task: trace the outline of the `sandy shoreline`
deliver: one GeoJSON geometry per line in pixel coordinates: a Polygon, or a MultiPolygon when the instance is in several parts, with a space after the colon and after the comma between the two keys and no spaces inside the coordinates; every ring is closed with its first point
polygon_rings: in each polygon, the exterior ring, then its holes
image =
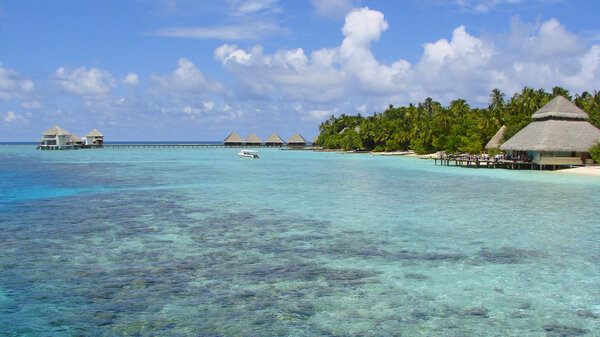
{"type": "MultiPolygon", "coordinates": [[[[438,153],[424,154],[418,154],[413,151],[405,151],[383,152],[361,151],[346,151],[338,149],[322,149],[312,148],[313,151],[332,152],[345,153],[349,154],[351,153],[368,154],[380,156],[401,156],[416,157],[424,159],[430,159],[437,158],[438,153]]],[[[586,167],[581,167],[564,169],[553,171],[556,173],[576,175],[595,176],[600,177],[600,166],[588,166],[586,167]]]]}
{"type": "Polygon", "coordinates": [[[600,166],[594,166],[590,167],[583,167],[564,169],[555,171],[556,173],[569,174],[579,175],[594,176],[600,177],[600,166]]]}

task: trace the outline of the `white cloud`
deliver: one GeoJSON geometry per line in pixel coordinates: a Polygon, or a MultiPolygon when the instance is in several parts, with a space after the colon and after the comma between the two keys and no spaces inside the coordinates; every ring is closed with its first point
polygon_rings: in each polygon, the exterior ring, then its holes
{"type": "Polygon", "coordinates": [[[267,10],[274,8],[278,1],[279,0],[246,0],[238,3],[238,1],[234,1],[237,5],[236,15],[244,15],[251,14],[267,10]]]}
{"type": "Polygon", "coordinates": [[[3,67],[1,62],[0,64],[0,100],[9,100],[14,97],[22,97],[22,96],[32,92],[34,89],[34,83],[30,80],[22,76],[17,72],[3,67]]]}
{"type": "Polygon", "coordinates": [[[178,67],[173,73],[162,76],[154,74],[150,75],[151,83],[151,91],[157,93],[168,93],[174,95],[201,95],[206,93],[223,91],[224,87],[220,82],[205,77],[201,71],[189,60],[185,58],[181,58],[178,62],[178,67]]]}
{"type": "Polygon", "coordinates": [[[212,101],[208,101],[203,103],[203,106],[206,111],[210,111],[214,109],[215,103],[212,101]]]}
{"type": "Polygon", "coordinates": [[[198,114],[202,113],[202,110],[197,108],[195,108],[190,105],[186,105],[183,109],[183,113],[191,115],[198,114]]]}
{"type": "Polygon", "coordinates": [[[6,115],[4,117],[4,121],[8,123],[13,123],[11,122],[19,121],[24,123],[28,123],[28,120],[24,117],[12,111],[8,111],[6,115]]]}
{"type": "Polygon", "coordinates": [[[95,96],[100,96],[109,94],[116,83],[111,74],[107,71],[92,67],[88,70],[86,67],[82,67],[72,70],[68,70],[63,67],[61,67],[56,70],[55,79],[61,88],[67,93],[88,98],[95,96]]]}
{"type": "Polygon", "coordinates": [[[317,13],[322,16],[336,19],[344,17],[353,7],[353,0],[310,0],[311,4],[314,6],[317,13]]]}
{"type": "Polygon", "coordinates": [[[464,26],[460,26],[453,31],[451,40],[441,39],[434,43],[425,43],[424,48],[424,54],[417,64],[411,80],[425,92],[440,95],[453,95],[457,97],[463,97],[472,94],[471,90],[480,87],[488,88],[491,81],[497,80],[499,75],[495,73],[493,61],[496,52],[493,46],[486,43],[482,40],[468,34],[464,26]]]}
{"type": "MultiPolygon", "coordinates": [[[[402,59],[385,65],[372,54],[371,45],[389,27],[382,13],[366,8],[352,10],[347,16],[342,30],[344,38],[339,47],[317,50],[307,55],[303,49],[279,50],[272,54],[266,54],[260,45],[245,51],[234,45],[223,45],[215,50],[215,57],[236,78],[238,99],[267,99],[284,101],[324,103],[339,107],[345,106],[344,111],[356,110],[360,112],[374,108],[377,101],[387,100],[386,104],[405,104],[429,97],[446,102],[463,96],[474,104],[486,104],[491,89],[498,88],[507,92],[515,92],[526,86],[549,89],[557,85],[576,91],[589,90],[600,86],[600,46],[587,46],[578,36],[571,33],[555,19],[532,25],[524,25],[514,18],[509,35],[482,38],[469,34],[465,26],[455,28],[450,38],[424,44],[422,57],[414,64],[402,59]]],[[[318,116],[329,108],[316,107],[302,110],[310,118],[318,116]]]]}
{"type": "Polygon", "coordinates": [[[388,26],[382,13],[365,8],[353,10],[346,17],[346,22],[342,29],[345,38],[340,47],[314,51],[309,58],[301,48],[290,50],[280,50],[271,55],[264,55],[262,47],[257,46],[248,51],[239,49],[234,45],[224,45],[216,49],[215,56],[238,80],[238,93],[241,97],[252,98],[265,98],[278,94],[287,99],[321,102],[340,100],[354,92],[379,95],[389,94],[403,88],[401,79],[406,76],[411,66],[408,62],[401,60],[388,66],[380,64],[371,53],[370,44],[378,39],[388,26]]]}
{"type": "Polygon", "coordinates": [[[15,121],[17,118],[14,112],[9,110],[5,117],[5,121],[10,123],[11,122],[15,121]]]}
{"type": "Polygon", "coordinates": [[[139,79],[137,74],[133,73],[128,73],[124,79],[123,82],[124,83],[131,86],[135,86],[139,84],[139,79]]]}
{"type": "Polygon", "coordinates": [[[550,3],[559,1],[561,0],[455,0],[455,3],[462,9],[467,11],[485,13],[490,11],[494,9],[500,5],[507,4],[511,5],[522,4],[529,2],[532,3],[550,3]]]}
{"type": "Polygon", "coordinates": [[[158,31],[156,34],[160,36],[202,39],[218,39],[231,41],[252,40],[257,40],[272,36],[279,35],[287,30],[274,23],[264,22],[256,22],[251,24],[230,25],[209,27],[176,27],[168,28],[158,31]]]}
{"type": "Polygon", "coordinates": [[[528,57],[533,59],[554,58],[562,56],[572,57],[580,54],[585,51],[585,42],[577,36],[567,31],[556,19],[552,19],[541,24],[529,26],[521,23],[518,17],[514,17],[511,22],[511,28],[510,43],[512,48],[521,50],[520,56],[524,58],[528,57]]]}
{"type": "Polygon", "coordinates": [[[312,119],[317,120],[322,120],[335,113],[334,112],[333,110],[310,110],[309,113],[309,115],[312,119]]]}
{"type": "Polygon", "coordinates": [[[25,101],[20,103],[21,108],[28,110],[37,110],[41,109],[43,105],[38,101],[25,101]]]}

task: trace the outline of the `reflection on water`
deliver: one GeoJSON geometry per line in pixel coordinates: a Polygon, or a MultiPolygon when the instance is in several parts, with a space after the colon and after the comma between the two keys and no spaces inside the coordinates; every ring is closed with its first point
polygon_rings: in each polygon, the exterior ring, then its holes
{"type": "Polygon", "coordinates": [[[21,171],[0,163],[0,174],[16,177],[10,184],[3,181],[0,238],[0,331],[7,335],[100,336],[125,335],[371,335],[478,336],[482,335],[547,336],[593,335],[600,330],[600,228],[598,224],[600,204],[600,185],[593,179],[558,177],[544,173],[497,171],[498,177],[476,170],[431,169],[431,162],[407,158],[379,158],[319,153],[263,150],[259,161],[238,160],[234,150],[126,151],[76,151],[55,156],[17,149],[18,157],[0,148],[0,155],[15,157],[28,168],[21,171]],[[68,167],[72,175],[64,175],[59,167],[68,167]]]}

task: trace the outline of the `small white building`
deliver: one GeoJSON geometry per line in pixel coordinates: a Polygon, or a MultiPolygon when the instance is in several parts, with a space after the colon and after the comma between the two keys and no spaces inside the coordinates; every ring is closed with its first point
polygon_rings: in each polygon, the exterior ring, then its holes
{"type": "Polygon", "coordinates": [[[45,149],[68,149],[72,147],[69,142],[70,133],[58,126],[54,126],[54,127],[50,129],[43,133],[43,138],[41,143],[40,148],[45,149]]]}
{"type": "Polygon", "coordinates": [[[85,143],[86,147],[102,147],[103,143],[103,134],[101,133],[96,129],[95,129],[91,131],[85,136],[85,143]]]}

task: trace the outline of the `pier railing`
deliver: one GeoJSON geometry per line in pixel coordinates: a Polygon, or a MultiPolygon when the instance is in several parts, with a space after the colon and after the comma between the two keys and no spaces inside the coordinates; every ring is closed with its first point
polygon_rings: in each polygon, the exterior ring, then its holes
{"type": "Polygon", "coordinates": [[[520,169],[536,169],[537,165],[530,160],[524,159],[503,159],[492,157],[488,157],[465,155],[443,155],[438,157],[434,157],[435,165],[445,166],[454,166],[480,168],[497,168],[520,169]]]}
{"type": "Polygon", "coordinates": [[[280,147],[284,146],[270,145],[237,145],[215,144],[104,144],[101,148],[108,149],[126,149],[128,148],[145,149],[143,148],[152,149],[150,148],[159,149],[190,148],[261,148],[280,147]]]}

